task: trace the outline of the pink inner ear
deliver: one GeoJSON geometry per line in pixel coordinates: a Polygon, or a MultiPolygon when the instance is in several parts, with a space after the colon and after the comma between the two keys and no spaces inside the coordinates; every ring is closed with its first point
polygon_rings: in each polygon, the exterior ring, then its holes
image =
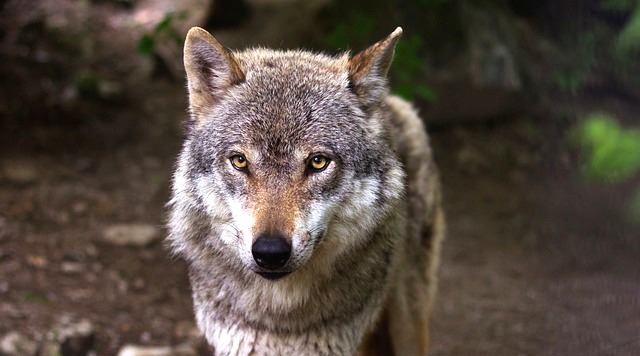
{"type": "Polygon", "coordinates": [[[216,39],[203,29],[197,28],[192,28],[189,32],[185,41],[184,56],[184,63],[191,89],[198,91],[207,91],[214,92],[242,82],[245,78],[244,74],[231,52],[224,48],[216,39]]]}

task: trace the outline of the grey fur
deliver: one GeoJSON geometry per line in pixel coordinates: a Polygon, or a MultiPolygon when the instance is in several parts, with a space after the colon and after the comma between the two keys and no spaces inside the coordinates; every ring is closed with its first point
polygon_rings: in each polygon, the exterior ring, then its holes
{"type": "Polygon", "coordinates": [[[168,242],[175,253],[188,261],[198,325],[219,355],[275,355],[280,354],[337,355],[376,353],[375,334],[386,331],[396,355],[426,354],[428,319],[436,284],[435,275],[444,222],[441,210],[438,177],[422,124],[410,105],[398,98],[387,96],[386,74],[400,30],[354,57],[334,57],[302,51],[278,51],[259,48],[230,53],[203,29],[190,30],[185,45],[185,62],[189,83],[191,117],[188,133],[175,171],[170,211],[168,242]],[[259,233],[277,233],[289,237],[293,248],[292,257],[282,271],[292,273],[280,280],[267,280],[255,272],[265,272],[252,261],[251,244],[259,233]],[[307,160],[318,153],[331,159],[325,171],[309,173],[307,160]],[[232,168],[228,160],[239,153],[247,157],[248,168],[242,172],[232,168]]]}

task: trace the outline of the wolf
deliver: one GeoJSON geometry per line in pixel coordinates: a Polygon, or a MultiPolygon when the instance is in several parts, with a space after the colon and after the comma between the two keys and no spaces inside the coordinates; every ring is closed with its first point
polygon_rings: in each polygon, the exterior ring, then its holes
{"type": "Polygon", "coordinates": [[[402,28],[354,56],[347,53],[333,56],[300,50],[275,50],[258,47],[231,52],[205,30],[195,27],[188,32],[184,47],[190,115],[185,126],[185,140],[177,162],[169,205],[168,243],[172,251],[187,262],[197,324],[217,355],[423,355],[427,353],[429,317],[436,289],[436,272],[445,225],[438,173],[422,121],[409,103],[390,94],[386,77],[402,28]]]}

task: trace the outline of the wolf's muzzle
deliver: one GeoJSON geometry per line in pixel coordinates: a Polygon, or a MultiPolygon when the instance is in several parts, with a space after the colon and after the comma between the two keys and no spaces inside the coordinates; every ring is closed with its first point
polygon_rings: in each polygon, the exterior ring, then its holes
{"type": "Polygon", "coordinates": [[[252,247],[252,254],[255,261],[258,266],[269,270],[276,270],[285,266],[289,259],[291,254],[291,245],[285,238],[279,235],[261,235],[254,243],[252,247]]]}

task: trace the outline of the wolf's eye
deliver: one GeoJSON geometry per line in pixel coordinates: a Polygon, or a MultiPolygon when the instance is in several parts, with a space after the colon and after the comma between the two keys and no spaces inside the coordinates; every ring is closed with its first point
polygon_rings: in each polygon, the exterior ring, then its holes
{"type": "Polygon", "coordinates": [[[330,159],[324,156],[320,155],[315,155],[317,156],[313,156],[309,162],[308,167],[310,171],[315,172],[319,172],[324,170],[329,165],[330,161],[330,159]]]}
{"type": "Polygon", "coordinates": [[[238,154],[231,157],[230,160],[233,167],[238,170],[246,170],[246,169],[248,165],[247,159],[242,155],[238,154]]]}

